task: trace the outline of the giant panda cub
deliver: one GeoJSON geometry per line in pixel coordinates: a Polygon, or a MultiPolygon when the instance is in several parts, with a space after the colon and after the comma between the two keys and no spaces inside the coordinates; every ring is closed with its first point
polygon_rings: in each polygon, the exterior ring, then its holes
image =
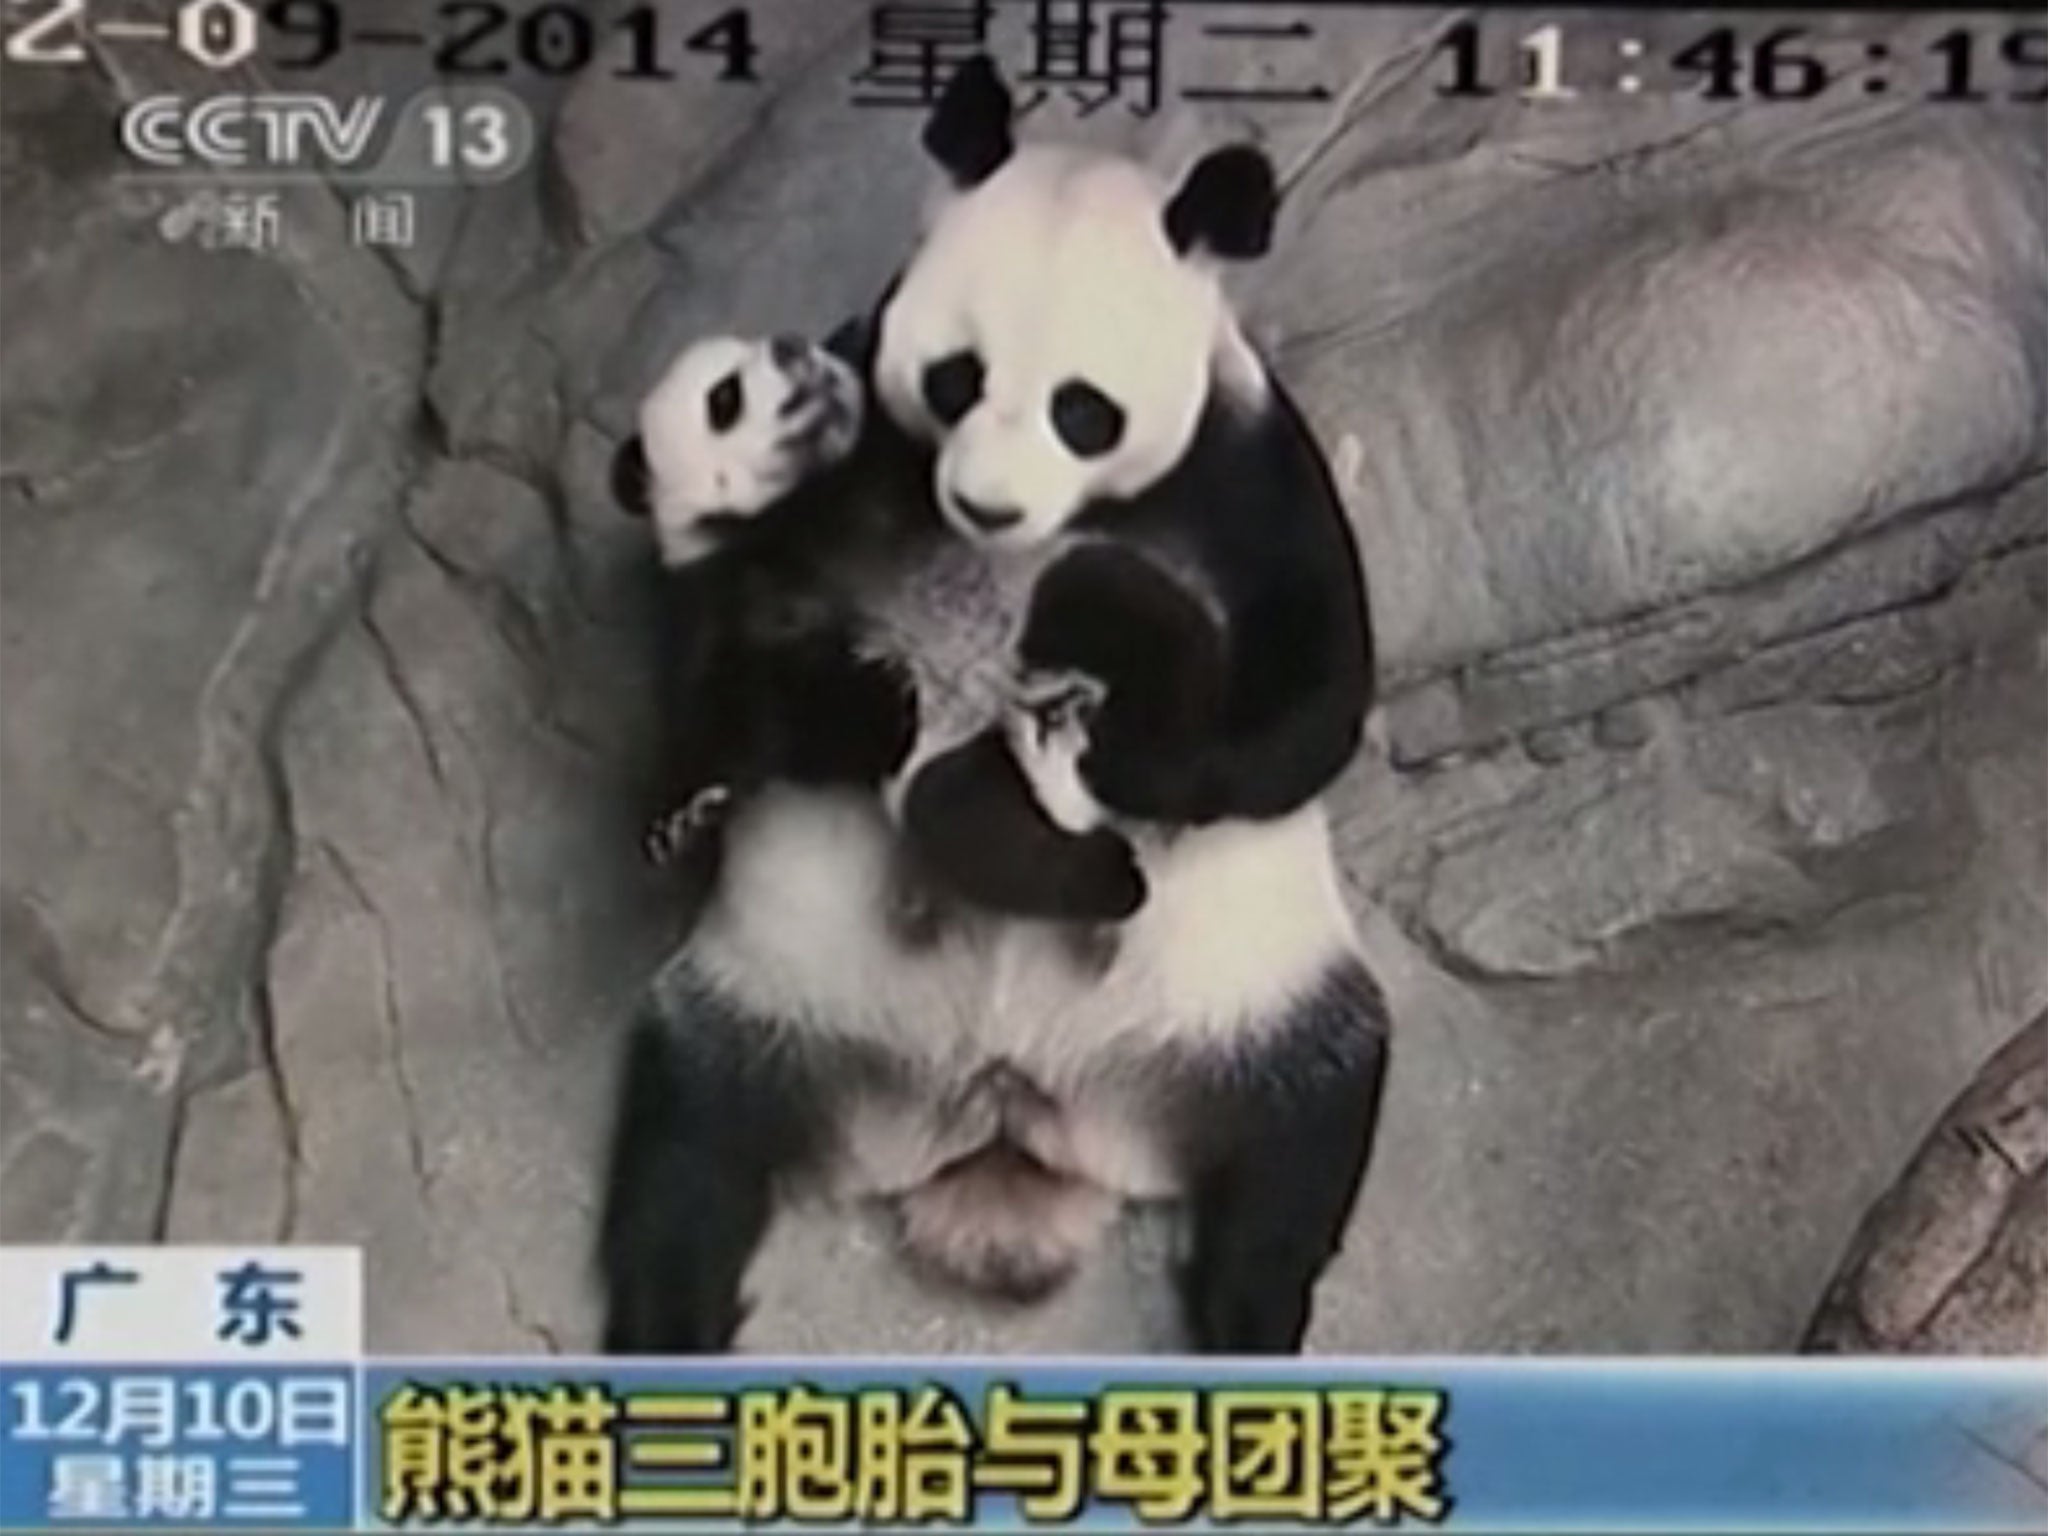
{"type": "Polygon", "coordinates": [[[856,623],[855,656],[906,669],[917,712],[913,745],[879,797],[868,786],[773,779],[730,807],[718,877],[684,946],[658,980],[632,1033],[614,1134],[600,1245],[609,1350],[678,1353],[730,1346],[743,1317],[744,1275],[777,1208],[807,1196],[881,1201],[912,1259],[982,1293],[1034,1297],[1066,1280],[1126,1200],[1177,1200],[1190,1217],[1182,1293],[1190,1343],[1214,1352],[1295,1350],[1364,1174],[1385,1066],[1386,1016],[1344,907],[1318,794],[1353,750],[1370,687],[1362,585],[1342,513],[1311,437],[1242,335],[1212,266],[1263,249],[1272,215],[1271,172],[1250,151],[1218,151],[1169,189],[1123,159],[1010,142],[1008,95],[990,67],[963,69],[925,132],[953,190],[869,327],[870,423],[911,445],[922,476],[911,505],[938,509],[949,531],[908,538],[881,567],[841,563],[834,599],[856,623]],[[1084,954],[1061,927],[986,901],[985,776],[1012,760],[1062,822],[1114,821],[1142,864],[1145,895],[1104,948],[1084,954]],[[966,898],[956,919],[912,945],[891,916],[906,846],[966,898]]]}
{"type": "Polygon", "coordinates": [[[658,808],[645,837],[650,859],[680,865],[699,895],[716,879],[720,823],[736,798],[774,777],[807,783],[878,781],[900,761],[916,724],[910,684],[900,670],[855,654],[849,618],[835,606],[818,570],[843,552],[859,523],[909,499],[846,496],[838,473],[862,438],[866,392],[856,372],[831,350],[786,337],[752,340],[721,335],[686,347],[641,404],[639,427],[614,457],[611,490],[622,509],[650,520],[663,578],[657,603],[662,737],[658,808]]]}

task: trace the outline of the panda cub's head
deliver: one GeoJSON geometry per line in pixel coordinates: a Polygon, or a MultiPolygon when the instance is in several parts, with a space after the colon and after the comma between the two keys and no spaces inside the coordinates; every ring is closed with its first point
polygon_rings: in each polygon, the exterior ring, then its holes
{"type": "Polygon", "coordinates": [[[880,313],[873,379],[878,399],[899,428],[937,447],[935,497],[948,522],[971,538],[994,545],[1026,545],[1048,539],[1094,503],[1134,498],[1180,464],[1217,392],[1259,406],[1266,381],[1221,287],[1219,261],[1254,258],[1268,247],[1279,197],[1272,167],[1262,152],[1243,144],[1211,152],[1176,187],[1160,182],[1133,160],[1065,146],[1014,144],[1012,98],[991,63],[976,59],[957,72],[927,126],[923,142],[951,181],[925,236],[880,313]]]}
{"type": "Polygon", "coordinates": [[[641,406],[638,431],[619,448],[612,466],[612,494],[625,510],[652,518],[663,563],[675,568],[702,559],[854,449],[862,432],[865,390],[856,370],[825,347],[799,339],[720,336],[698,341],[679,354],[641,406]]]}

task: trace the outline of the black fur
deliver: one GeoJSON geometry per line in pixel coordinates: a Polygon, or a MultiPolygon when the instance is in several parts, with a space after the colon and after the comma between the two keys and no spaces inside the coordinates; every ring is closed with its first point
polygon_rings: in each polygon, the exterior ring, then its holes
{"type": "Polygon", "coordinates": [[[1042,813],[1003,733],[993,728],[919,772],[906,797],[903,818],[906,840],[919,868],[936,871],[944,887],[972,904],[1013,915],[1087,924],[1121,922],[1143,907],[1148,888],[1128,840],[1106,829],[1079,836],[1064,831],[1042,813]]]}
{"type": "Polygon", "coordinates": [[[1235,145],[1213,151],[1196,164],[1165,210],[1165,227],[1171,245],[1183,255],[1199,249],[1229,260],[1251,260],[1267,252],[1280,201],[1272,166],[1264,154],[1250,145],[1235,145]]]}
{"type": "Polygon", "coordinates": [[[1128,542],[1083,545],[1053,565],[1033,589],[1019,654],[1027,668],[1054,673],[1077,671],[1102,684],[1115,706],[1094,718],[1093,738],[1099,751],[1105,733],[1125,738],[1134,749],[1166,756],[1193,749],[1221,727],[1230,657],[1226,636],[1192,592],[1128,542]]]}
{"type": "Polygon", "coordinates": [[[851,622],[826,610],[804,611],[806,596],[789,588],[790,574],[775,560],[737,551],[698,567],[663,574],[660,626],[661,770],[649,845],[695,898],[708,893],[722,862],[723,821],[731,811],[771,782],[878,786],[904,760],[915,740],[917,703],[914,685],[904,668],[859,655],[851,622]],[[708,792],[722,797],[708,817],[693,814],[708,792]]]}
{"type": "Polygon", "coordinates": [[[1191,1181],[1193,1243],[1181,1281],[1184,1316],[1192,1346],[1204,1353],[1265,1354],[1298,1352],[1311,1314],[1314,1286],[1337,1251],[1363,1179],[1379,1111],[1387,1053],[1386,1014],[1379,991],[1364,969],[1351,962],[1290,1010],[1285,1026],[1245,1053],[1189,1065],[1179,1088],[1185,1165],[1191,1181]]]}
{"type": "MultiPolygon", "coordinates": [[[[1354,536],[1319,449],[1298,410],[1275,381],[1269,409],[1249,419],[1213,402],[1187,455],[1165,479],[1132,501],[1101,509],[1082,519],[1139,549],[1150,543],[1187,552],[1216,588],[1226,619],[1226,667],[1211,728],[1187,750],[1163,757],[1154,748],[1142,689],[1110,690],[1097,718],[1092,750],[1081,760],[1082,775],[1105,807],[1138,820],[1193,826],[1228,819],[1272,819],[1297,810],[1328,788],[1357,750],[1373,694],[1374,657],[1366,591],[1354,536]]],[[[1117,664],[1107,651],[1090,662],[1068,656],[1067,635],[1085,630],[1066,613],[1057,624],[1029,625],[1022,643],[1026,657],[1058,658],[1087,672],[1117,664]]]]}
{"type": "Polygon", "coordinates": [[[611,492],[616,503],[631,516],[644,517],[651,515],[651,473],[642,438],[637,433],[621,443],[614,456],[610,477],[611,492]]]}
{"type": "Polygon", "coordinates": [[[1013,100],[991,59],[977,55],[961,64],[947,85],[925,127],[922,139],[926,151],[946,169],[957,187],[967,189],[982,182],[1010,158],[1015,146],[1012,130],[1013,100]]]}
{"type": "Polygon", "coordinates": [[[745,1317],[740,1285],[779,1196],[821,1167],[832,1151],[834,1114],[842,1096],[887,1079],[886,1065],[855,1046],[823,1044],[817,1036],[747,1015],[709,988],[686,978],[669,984],[634,1024],[619,1082],[598,1253],[607,1299],[602,1346],[607,1353],[684,1354],[725,1351],[745,1317]]]}

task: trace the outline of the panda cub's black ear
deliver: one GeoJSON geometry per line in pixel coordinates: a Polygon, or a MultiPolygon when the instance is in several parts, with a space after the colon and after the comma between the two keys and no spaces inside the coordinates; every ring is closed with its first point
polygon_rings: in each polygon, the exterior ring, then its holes
{"type": "Polygon", "coordinates": [[[1165,210],[1165,230],[1174,249],[1183,256],[1198,250],[1229,260],[1249,260],[1263,255],[1269,248],[1279,202],[1276,174],[1266,154],[1252,145],[1234,145],[1215,150],[1196,163],[1165,210]]]}
{"type": "Polygon", "coordinates": [[[983,54],[967,59],[952,76],[927,122],[921,141],[928,153],[944,167],[957,187],[964,189],[975,186],[999,169],[1010,157],[1015,147],[1011,127],[1014,110],[1012,97],[993,61],[983,54]]]}
{"type": "Polygon", "coordinates": [[[862,314],[848,318],[832,331],[823,344],[826,351],[852,367],[865,378],[870,370],[875,346],[877,329],[870,315],[862,314]]]}
{"type": "Polygon", "coordinates": [[[652,508],[652,472],[645,451],[644,439],[636,433],[620,444],[614,455],[610,475],[610,486],[613,497],[620,509],[629,515],[643,517],[650,516],[652,508]]]}

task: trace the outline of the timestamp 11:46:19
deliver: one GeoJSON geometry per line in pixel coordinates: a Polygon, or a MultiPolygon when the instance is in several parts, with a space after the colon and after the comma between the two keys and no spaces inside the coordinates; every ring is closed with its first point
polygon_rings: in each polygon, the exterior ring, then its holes
{"type": "MultiPolygon", "coordinates": [[[[2048,102],[2048,27],[2020,28],[1995,37],[1957,28],[1927,43],[1917,59],[1896,58],[1889,44],[1874,42],[1857,51],[1853,62],[1823,57],[1808,29],[1783,27],[1747,44],[1734,28],[1710,30],[1659,61],[1649,59],[1642,41],[1625,37],[1613,43],[1620,66],[1602,86],[1631,94],[1641,87],[1643,70],[1660,68],[1707,100],[1801,101],[1815,98],[1844,81],[1859,79],[1871,93],[1889,88],[1891,67],[1908,71],[1923,100],[1942,102],[2048,102]]],[[[1515,42],[1519,80],[1503,83],[1503,60],[1489,56],[1480,24],[1464,21],[1449,30],[1437,47],[1449,74],[1436,88],[1445,97],[1488,98],[1507,88],[1529,101],[1563,101],[1582,93],[1566,79],[1566,35],[1555,23],[1530,31],[1515,42]]]]}

